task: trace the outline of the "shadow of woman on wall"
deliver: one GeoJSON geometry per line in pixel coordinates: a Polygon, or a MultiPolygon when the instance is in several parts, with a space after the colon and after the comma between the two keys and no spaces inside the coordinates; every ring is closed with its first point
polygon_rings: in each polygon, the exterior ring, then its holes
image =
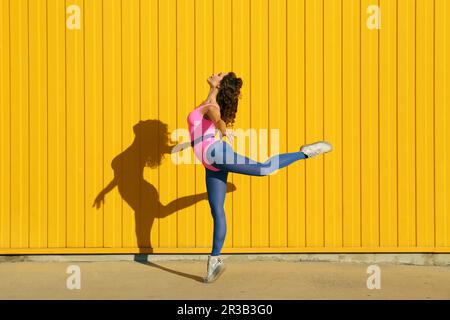
{"type": "MultiPolygon", "coordinates": [[[[208,199],[207,192],[182,197],[173,200],[165,205],[160,202],[158,190],[143,177],[144,167],[155,169],[162,164],[165,155],[191,147],[189,143],[179,144],[172,144],[169,138],[168,125],[156,119],[149,120],[140,121],[132,127],[135,137],[131,145],[113,159],[111,165],[114,172],[114,178],[96,197],[93,204],[98,209],[104,201],[105,195],[117,186],[122,199],[133,209],[135,216],[135,229],[139,251],[145,256],[135,255],[135,261],[142,262],[147,262],[147,253],[153,253],[150,234],[155,218],[163,218],[177,211],[193,205],[199,201],[208,199]]],[[[236,190],[233,184],[227,183],[227,193],[236,190]]]]}

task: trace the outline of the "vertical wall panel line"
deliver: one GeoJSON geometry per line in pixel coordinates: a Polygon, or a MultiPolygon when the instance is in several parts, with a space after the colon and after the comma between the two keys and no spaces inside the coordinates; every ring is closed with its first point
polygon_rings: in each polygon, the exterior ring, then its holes
{"type": "Polygon", "coordinates": [[[46,96],[47,94],[46,103],[46,125],[47,123],[46,132],[46,143],[47,147],[46,152],[46,171],[47,189],[46,193],[47,213],[46,211],[47,217],[47,226],[46,233],[47,231],[46,238],[47,239],[46,246],[48,249],[49,245],[49,215],[49,170],[49,131],[49,97],[48,83],[49,73],[48,71],[49,67],[48,60],[48,45],[49,41],[48,30],[48,0],[46,0],[45,2],[46,30],[45,28],[46,36],[46,64],[47,68],[46,70],[47,74],[46,79],[46,96]]]}
{"type": "MultiPolygon", "coordinates": [[[[250,42],[249,49],[249,82],[251,86],[252,68],[251,69],[252,64],[251,61],[252,51],[252,42],[251,38],[252,34],[252,28],[251,15],[252,17],[251,10],[251,6],[252,0],[248,0],[249,8],[249,44],[250,42]]],[[[252,201],[249,201],[250,213],[249,217],[250,221],[249,229],[250,237],[249,239],[250,247],[253,247],[252,222],[253,212],[252,201]]],[[[252,193],[252,179],[249,179],[249,190],[250,196],[252,193]]],[[[248,90],[249,106],[251,106],[251,91],[250,89],[248,90]]],[[[251,150],[252,141],[249,138],[249,149],[251,150]]],[[[249,120],[250,128],[252,128],[251,116],[250,115],[249,120]]]]}
{"type": "Polygon", "coordinates": [[[11,233],[12,227],[11,218],[12,212],[11,208],[12,198],[12,191],[11,193],[12,185],[12,174],[11,176],[12,168],[12,133],[12,125],[11,127],[12,119],[12,106],[11,99],[12,95],[11,91],[12,85],[12,81],[11,58],[11,0],[9,0],[9,64],[10,62],[9,70],[10,84],[9,82],[10,90],[10,95],[9,106],[10,110],[9,114],[10,118],[10,150],[9,154],[10,160],[9,159],[10,169],[10,173],[9,177],[10,183],[10,192],[9,190],[10,205],[9,234],[10,241],[9,242],[9,247],[13,246],[12,245],[12,231],[11,233]]]}
{"type": "MultiPolygon", "coordinates": [[[[270,133],[270,111],[269,113],[270,107],[270,85],[269,87],[270,79],[270,68],[269,64],[270,62],[270,58],[268,55],[267,68],[267,75],[268,101],[268,114],[267,112],[268,126],[269,132],[267,142],[268,140],[268,146],[270,147],[271,140],[270,133]]],[[[268,222],[267,224],[268,226],[267,230],[268,234],[268,246],[270,247],[271,242],[270,241],[270,217],[271,213],[270,208],[270,177],[266,180],[268,180],[268,218],[267,216],[268,222]]],[[[270,0],[267,0],[267,52],[269,52],[270,44],[270,31],[269,33],[270,27],[270,0]]]]}
{"type": "MultiPolygon", "coordinates": [[[[289,130],[287,118],[288,110],[288,86],[286,85],[285,100],[285,117],[286,139],[286,148],[287,152],[289,152],[288,148],[289,144],[288,143],[289,141],[288,128],[289,130]]],[[[288,247],[289,241],[289,227],[288,229],[289,221],[289,205],[286,208],[286,244],[288,247]]],[[[286,36],[285,48],[285,52],[286,70],[289,70],[288,49],[288,43],[289,39],[286,36]]],[[[287,35],[288,29],[288,5],[287,0],[285,0],[285,30],[287,35]]],[[[289,204],[289,193],[287,192],[288,188],[289,175],[287,173],[285,182],[286,198],[286,203],[289,204]]],[[[286,84],[288,83],[288,71],[285,74],[285,80],[286,84]]]]}
{"type": "MultiPolygon", "coordinates": [[[[159,4],[160,4],[159,0],[155,0],[157,3],[157,40],[158,68],[158,72],[157,76],[158,80],[158,115],[158,121],[160,117],[160,87],[159,83],[160,75],[160,8],[159,4]]],[[[158,245],[160,245],[161,241],[160,223],[161,219],[161,212],[158,208],[158,241],[158,245]]],[[[161,182],[160,184],[161,176],[160,166],[159,165],[157,169],[158,171],[158,191],[160,190],[161,182]]],[[[157,154],[161,153],[160,152],[160,145],[159,143],[160,139],[159,134],[160,130],[157,130],[158,138],[157,136],[158,141],[157,146],[158,152],[157,154]]]]}
{"type": "MultiPolygon", "coordinates": [[[[326,3],[325,0],[321,0],[322,2],[322,139],[320,140],[325,140],[325,105],[326,101],[325,96],[325,90],[326,86],[325,79],[325,70],[324,72],[325,66],[325,16],[324,12],[326,3]]],[[[325,244],[325,233],[326,229],[325,227],[326,223],[325,216],[325,202],[326,198],[325,187],[325,178],[326,174],[325,165],[325,155],[322,162],[322,195],[323,193],[322,202],[322,246],[326,245],[325,244]]]]}
{"type": "MultiPolygon", "coordinates": [[[[360,145],[362,146],[363,142],[362,139],[362,116],[361,107],[362,105],[361,100],[362,94],[361,96],[362,87],[361,83],[362,77],[362,65],[361,63],[362,59],[361,52],[362,54],[361,45],[362,26],[361,7],[361,0],[359,0],[359,59],[359,129],[360,145]]],[[[362,198],[363,200],[362,193],[362,147],[360,147],[359,150],[359,209],[359,246],[361,247],[363,242],[362,241],[363,228],[362,227],[363,222],[362,205],[362,198]]]]}
{"type": "MultiPolygon", "coordinates": [[[[121,41],[120,45],[121,55],[121,61],[120,65],[121,75],[121,118],[120,122],[121,130],[121,139],[120,150],[122,153],[123,149],[123,131],[124,133],[123,126],[123,44],[122,46],[123,38],[123,0],[121,0],[120,3],[120,19],[121,41]]],[[[122,198],[120,202],[121,204],[121,242],[123,247],[124,239],[123,227],[124,225],[124,214],[123,209],[124,205],[124,201],[122,198]]],[[[122,173],[123,171],[123,161],[120,161],[120,169],[122,173]]]]}
{"type": "MultiPolygon", "coordinates": [[[[178,0],[175,0],[175,53],[176,51],[175,58],[175,93],[177,97],[178,95],[178,59],[177,55],[178,51],[178,0]]],[[[175,231],[176,239],[176,245],[178,248],[179,232],[179,214],[178,205],[176,205],[176,233],[175,231]]],[[[177,183],[178,181],[179,173],[178,166],[175,167],[175,173],[177,183]]],[[[178,116],[178,99],[175,99],[175,111],[178,116]]],[[[175,187],[176,191],[176,197],[178,200],[179,194],[179,189],[175,187]]],[[[175,118],[176,128],[178,128],[178,117],[175,118]]]]}
{"type": "MultiPolygon", "coordinates": [[[[231,57],[230,55],[231,63],[231,70],[233,70],[233,32],[230,33],[231,41],[231,57]]],[[[231,21],[230,21],[232,28],[233,26],[233,0],[231,0],[230,3],[231,8],[230,11],[230,17],[231,21]]],[[[233,210],[233,206],[231,206],[232,214],[232,220],[231,222],[232,226],[232,230],[234,230],[234,227],[235,213],[233,210]]],[[[231,246],[234,247],[234,232],[233,235],[231,238],[231,246]]],[[[233,204],[234,201],[234,197],[233,193],[231,193],[231,198],[233,204]]],[[[234,179],[234,175],[231,175],[231,180],[233,184],[234,179]]]]}
{"type": "MultiPolygon", "coordinates": [[[[322,140],[326,139],[325,138],[325,106],[325,48],[325,22],[324,17],[325,17],[324,13],[325,9],[325,0],[322,0],[322,140]]],[[[322,160],[322,172],[323,170],[322,179],[322,195],[323,193],[322,202],[322,230],[323,234],[322,241],[322,246],[325,246],[325,224],[326,226],[325,219],[325,200],[326,196],[325,191],[325,154],[322,160]]]]}
{"type": "MultiPolygon", "coordinates": [[[[65,127],[64,125],[65,131],[65,173],[65,199],[66,197],[65,206],[65,247],[67,247],[67,239],[68,229],[67,225],[68,221],[67,216],[67,194],[68,196],[67,187],[67,159],[68,159],[67,154],[67,28],[65,25],[64,30],[64,53],[65,57],[64,61],[65,67],[65,96],[64,94],[65,102],[65,127]]],[[[66,24],[66,17],[67,0],[64,0],[63,15],[64,19],[63,20],[66,24]]]]}
{"type": "MultiPolygon", "coordinates": [[[[139,18],[138,23],[138,28],[139,60],[139,85],[138,83],[139,89],[139,120],[142,120],[142,87],[141,68],[142,70],[141,61],[141,40],[142,42],[141,33],[141,0],[138,0],[138,14],[139,18]]],[[[138,207],[137,205],[139,211],[135,211],[135,224],[140,223],[136,218],[138,216],[137,212],[140,212],[144,217],[146,212],[142,212],[142,183],[144,179],[144,167],[142,170],[142,178],[143,179],[139,178],[138,199],[138,207]]],[[[139,158],[138,162],[140,166],[142,151],[142,144],[138,144],[138,150],[139,158]]],[[[136,231],[136,236],[139,245],[139,237],[142,237],[146,234],[138,234],[136,231]]],[[[147,240],[151,241],[151,228],[148,235],[149,239],[147,240]]],[[[146,243],[147,239],[143,239],[143,243],[146,243]]]]}
{"type": "MultiPolygon", "coordinates": [[[[344,85],[343,78],[344,71],[343,58],[344,53],[343,48],[343,22],[344,18],[343,13],[343,1],[345,0],[340,0],[340,16],[341,14],[340,23],[341,21],[340,28],[341,28],[340,32],[341,58],[341,78],[340,76],[341,84],[341,144],[342,142],[341,149],[341,162],[342,166],[341,168],[342,172],[341,173],[342,177],[341,184],[341,190],[344,190],[344,158],[343,154],[344,146],[345,141],[344,140],[343,117],[344,109],[344,93],[343,89],[344,85]]],[[[341,194],[341,208],[342,212],[341,219],[341,245],[344,245],[344,191],[341,194]]]]}
{"type": "MultiPolygon", "coordinates": [[[[306,73],[307,75],[306,68],[306,56],[307,52],[306,45],[306,33],[307,35],[306,28],[307,27],[306,20],[306,4],[307,0],[304,0],[304,54],[304,121],[303,125],[304,131],[304,140],[306,144],[306,105],[307,107],[306,100],[306,95],[307,97],[306,90],[306,73]]],[[[306,247],[307,241],[307,234],[306,221],[307,217],[306,210],[307,209],[306,202],[306,198],[305,196],[304,210],[305,214],[304,219],[304,242],[306,247]]],[[[306,194],[306,184],[307,166],[305,166],[305,173],[304,188],[306,194]]]]}
{"type": "Polygon", "coordinates": [[[27,141],[28,145],[27,144],[28,150],[28,205],[28,243],[27,247],[30,247],[31,230],[30,223],[31,215],[31,211],[30,204],[31,206],[30,185],[30,129],[30,85],[31,87],[30,80],[30,40],[29,42],[30,26],[29,11],[30,9],[29,0],[27,0],[27,52],[28,64],[27,68],[28,82],[28,86],[27,88],[28,92],[27,96],[28,102],[27,101],[28,107],[28,115],[27,113],[28,121],[28,137],[27,141]]]}
{"type": "MultiPolygon", "coordinates": [[[[197,89],[197,80],[196,82],[197,77],[196,66],[197,68],[196,61],[197,61],[196,56],[196,46],[197,42],[196,35],[197,30],[196,25],[197,27],[196,12],[196,1],[198,0],[193,0],[193,33],[194,43],[193,48],[194,54],[193,58],[194,70],[194,92],[193,96],[194,100],[192,104],[196,106],[197,96],[196,97],[197,89]]],[[[194,206],[194,247],[197,247],[197,216],[198,212],[197,210],[198,206],[194,206]]],[[[196,190],[197,192],[197,170],[194,170],[194,187],[195,195],[197,195],[196,190]]]]}
{"type": "Polygon", "coordinates": [[[434,246],[436,246],[436,237],[437,233],[436,226],[436,173],[436,140],[435,133],[436,129],[435,120],[435,100],[436,102],[435,95],[435,55],[435,26],[436,22],[435,11],[436,3],[435,5],[435,0],[433,0],[433,163],[433,197],[434,205],[433,203],[434,215],[433,221],[434,239],[434,246]]]}
{"type": "Polygon", "coordinates": [[[341,18],[341,144],[342,142],[341,149],[341,173],[342,177],[341,184],[341,208],[342,212],[341,219],[341,245],[344,246],[344,215],[345,213],[344,206],[344,150],[345,142],[344,135],[344,116],[343,118],[344,110],[344,51],[344,0],[341,0],[340,4],[341,18]]]}
{"type": "Polygon", "coordinates": [[[377,74],[378,86],[377,91],[378,99],[377,103],[378,111],[378,133],[377,131],[378,139],[378,146],[377,144],[378,153],[377,158],[378,156],[378,246],[381,246],[381,204],[380,197],[381,199],[380,192],[380,162],[380,29],[382,24],[381,19],[381,15],[380,0],[377,0],[377,4],[380,11],[379,10],[380,15],[378,17],[378,23],[379,23],[377,31],[377,60],[378,76],[377,74]]]}
{"type": "MultiPolygon", "coordinates": [[[[105,144],[105,129],[104,131],[105,123],[105,110],[104,105],[105,107],[104,81],[105,77],[104,76],[104,0],[102,0],[101,3],[102,30],[102,163],[105,164],[105,152],[104,148],[105,144]]],[[[102,246],[105,247],[105,213],[104,206],[102,206],[102,211],[101,211],[103,219],[103,223],[102,228],[103,229],[102,246]]],[[[102,188],[106,187],[105,186],[105,170],[103,165],[102,168],[102,188]]]]}
{"type": "MultiPolygon", "coordinates": [[[[101,7],[102,29],[102,41],[101,45],[102,51],[102,94],[101,92],[102,100],[102,155],[102,164],[106,163],[105,162],[105,155],[104,148],[105,144],[104,133],[104,125],[105,121],[104,112],[104,102],[105,98],[104,91],[104,13],[104,9],[103,0],[101,0],[101,7]]],[[[101,209],[102,217],[102,235],[103,233],[102,240],[102,247],[105,247],[105,222],[104,205],[101,209]]],[[[102,183],[101,185],[103,189],[105,186],[105,179],[104,166],[102,166],[102,183]]]]}
{"type": "MultiPolygon", "coordinates": [[[[415,152],[415,156],[417,153],[417,88],[416,78],[417,74],[417,31],[416,33],[417,25],[417,0],[414,0],[414,58],[414,113],[415,117],[414,124],[414,136],[415,152]]],[[[415,161],[415,172],[414,170],[415,178],[415,246],[417,246],[417,234],[418,236],[417,227],[417,158],[415,161]]]]}
{"type": "Polygon", "coordinates": [[[84,247],[86,247],[86,236],[87,238],[86,231],[86,51],[85,53],[86,47],[86,35],[85,30],[86,26],[85,21],[85,15],[86,11],[85,0],[83,0],[83,8],[82,15],[83,23],[82,27],[83,39],[83,95],[83,110],[84,108],[83,117],[84,117],[83,124],[83,184],[83,206],[84,222],[83,220],[84,228],[83,237],[84,247]]]}
{"type": "Polygon", "coordinates": [[[398,159],[399,151],[398,145],[399,146],[398,130],[399,130],[398,120],[399,120],[398,116],[399,102],[398,104],[399,97],[398,74],[399,65],[398,62],[398,4],[399,0],[396,0],[396,125],[396,147],[397,145],[396,154],[396,165],[397,185],[396,189],[397,205],[396,207],[397,211],[397,246],[399,246],[399,235],[400,231],[399,224],[399,183],[398,184],[399,178],[399,163],[398,159]]]}

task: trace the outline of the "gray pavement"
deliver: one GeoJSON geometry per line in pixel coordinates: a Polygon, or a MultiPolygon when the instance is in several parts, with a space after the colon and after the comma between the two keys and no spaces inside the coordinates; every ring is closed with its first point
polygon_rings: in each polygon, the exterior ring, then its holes
{"type": "Polygon", "coordinates": [[[0,299],[188,299],[362,299],[450,299],[450,266],[425,266],[376,263],[380,268],[380,289],[368,289],[367,284],[369,263],[282,261],[225,260],[227,268],[222,277],[214,283],[206,284],[201,282],[206,270],[206,261],[192,261],[186,260],[141,262],[131,261],[103,261],[81,262],[70,261],[48,262],[0,262],[0,299]],[[67,289],[67,279],[75,275],[66,272],[71,265],[78,266],[80,271],[80,289],[67,289]]]}

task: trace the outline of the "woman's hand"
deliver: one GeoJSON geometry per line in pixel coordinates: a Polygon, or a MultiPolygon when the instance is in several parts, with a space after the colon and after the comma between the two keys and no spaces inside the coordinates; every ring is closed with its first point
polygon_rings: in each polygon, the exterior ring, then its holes
{"type": "Polygon", "coordinates": [[[220,136],[221,140],[225,135],[226,137],[231,144],[233,143],[235,135],[234,134],[231,129],[225,129],[225,134],[223,134],[220,130],[220,136]]]}
{"type": "Polygon", "coordinates": [[[234,138],[234,132],[233,134],[232,130],[226,129],[226,133],[227,139],[231,142],[229,143],[233,144],[234,138]]]}

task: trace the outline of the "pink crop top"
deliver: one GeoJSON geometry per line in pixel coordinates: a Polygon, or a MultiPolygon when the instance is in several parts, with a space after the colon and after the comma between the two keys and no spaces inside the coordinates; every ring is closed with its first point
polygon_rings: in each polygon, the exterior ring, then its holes
{"type": "Polygon", "coordinates": [[[214,138],[215,132],[215,126],[212,120],[204,118],[200,111],[204,107],[208,105],[213,105],[220,109],[220,107],[216,104],[204,104],[193,110],[189,114],[187,118],[188,125],[190,134],[191,142],[204,136],[211,133],[214,137],[208,137],[201,141],[195,144],[193,148],[195,156],[201,161],[204,166],[213,171],[221,171],[213,166],[207,161],[206,152],[209,146],[219,139],[214,138]]]}

